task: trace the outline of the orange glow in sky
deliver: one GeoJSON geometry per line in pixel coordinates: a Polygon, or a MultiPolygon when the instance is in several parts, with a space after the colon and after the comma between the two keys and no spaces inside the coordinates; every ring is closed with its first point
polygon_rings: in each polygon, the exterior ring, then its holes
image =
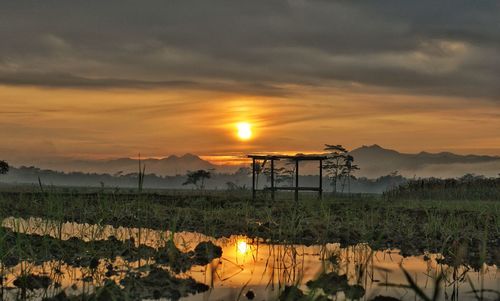
{"type": "Polygon", "coordinates": [[[345,90],[317,91],[290,87],[290,97],[240,95],[202,91],[175,90],[137,90],[129,89],[97,90],[0,86],[0,141],[0,157],[13,163],[30,164],[32,160],[53,158],[104,159],[136,156],[139,152],[144,157],[162,157],[174,154],[193,153],[202,156],[222,159],[226,157],[243,156],[248,153],[269,152],[304,153],[321,151],[324,143],[341,144],[351,149],[363,145],[376,144],[406,152],[435,151],[449,151],[464,153],[500,154],[500,117],[500,107],[494,102],[433,96],[393,94],[381,91],[354,92],[345,90]]]}

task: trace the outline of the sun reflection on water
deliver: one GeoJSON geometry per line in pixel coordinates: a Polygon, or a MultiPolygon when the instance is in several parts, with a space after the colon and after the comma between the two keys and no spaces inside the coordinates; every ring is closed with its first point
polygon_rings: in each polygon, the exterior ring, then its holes
{"type": "MultiPolygon", "coordinates": [[[[204,241],[212,241],[223,249],[222,257],[212,262],[203,269],[196,265],[184,274],[175,275],[180,278],[187,276],[214,289],[206,293],[190,296],[182,300],[199,301],[212,299],[223,300],[234,300],[236,295],[251,290],[261,300],[278,300],[282,285],[300,285],[301,289],[307,289],[305,285],[310,281],[316,281],[326,272],[338,282],[326,284],[339,286],[338,281],[344,281],[344,291],[339,291],[339,301],[345,293],[364,292],[366,301],[371,296],[384,295],[396,297],[402,300],[414,300],[416,296],[405,289],[407,278],[400,268],[404,266],[413,276],[417,286],[422,287],[426,294],[433,293],[433,287],[428,285],[440,273],[446,273],[446,279],[443,283],[443,301],[447,290],[452,290],[456,294],[466,294],[470,289],[469,282],[460,282],[466,276],[475,285],[480,285],[489,290],[495,290],[498,285],[498,266],[487,266],[481,271],[474,271],[466,266],[447,266],[439,263],[440,254],[430,254],[426,255],[403,257],[398,250],[373,250],[366,244],[360,244],[343,248],[338,244],[316,245],[309,246],[282,244],[269,244],[261,240],[244,236],[232,236],[228,238],[212,239],[200,233],[184,232],[171,233],[174,241],[183,253],[191,252],[195,246],[204,241]],[[386,286],[381,283],[388,283],[396,286],[386,286]]],[[[6,300],[17,300],[14,280],[27,271],[34,274],[54,274],[59,285],[72,293],[79,294],[87,287],[101,284],[107,279],[108,263],[120,272],[110,278],[118,283],[130,273],[143,272],[144,261],[128,261],[124,258],[118,257],[114,259],[101,259],[96,270],[74,266],[58,260],[40,264],[28,262],[22,262],[5,270],[0,271],[0,277],[4,278],[4,285],[12,289],[12,297],[6,300]],[[92,283],[85,282],[90,274],[93,278],[92,283]]],[[[16,232],[46,235],[67,240],[73,237],[86,240],[101,240],[113,236],[122,241],[132,238],[138,243],[141,236],[141,243],[155,248],[162,247],[166,237],[171,237],[163,231],[142,228],[140,237],[137,228],[116,228],[109,226],[69,223],[64,223],[61,228],[55,227],[53,222],[35,218],[25,219],[11,217],[0,221],[1,225],[16,232]]],[[[465,300],[473,299],[465,295],[465,300]]],[[[57,287],[53,293],[59,292],[57,287]]]]}
{"type": "Polygon", "coordinates": [[[237,241],[237,250],[240,255],[244,255],[249,251],[249,247],[246,241],[242,239],[241,239],[237,241]]]}

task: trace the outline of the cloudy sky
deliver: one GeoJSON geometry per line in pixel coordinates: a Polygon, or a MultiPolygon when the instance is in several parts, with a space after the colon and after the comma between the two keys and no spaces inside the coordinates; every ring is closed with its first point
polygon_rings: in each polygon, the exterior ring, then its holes
{"type": "Polygon", "coordinates": [[[107,158],[133,156],[138,153],[153,157],[190,152],[207,156],[228,156],[260,151],[293,152],[320,151],[324,143],[342,144],[350,148],[373,143],[407,152],[446,151],[500,155],[500,1],[407,1],[261,0],[97,1],[0,1],[0,157],[15,162],[59,158],[107,158]],[[234,125],[239,122],[249,122],[253,132],[252,140],[242,141],[236,137],[234,125]]]}

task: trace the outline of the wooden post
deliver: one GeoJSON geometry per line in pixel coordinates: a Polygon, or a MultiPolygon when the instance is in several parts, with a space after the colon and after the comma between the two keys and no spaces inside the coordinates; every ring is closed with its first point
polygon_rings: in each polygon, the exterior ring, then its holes
{"type": "Polygon", "coordinates": [[[320,158],[319,163],[319,199],[322,199],[323,187],[322,181],[323,176],[322,171],[322,161],[320,158]]]}
{"type": "Polygon", "coordinates": [[[299,160],[297,159],[295,159],[295,169],[296,173],[295,180],[295,201],[298,202],[298,197],[299,189],[298,191],[299,183],[299,160]]]}
{"type": "Polygon", "coordinates": [[[256,162],[255,158],[252,158],[252,197],[254,202],[256,199],[256,194],[255,180],[255,175],[256,169],[255,171],[256,166],[256,162]]]}
{"type": "Polygon", "coordinates": [[[274,159],[271,159],[271,193],[272,201],[276,200],[275,199],[275,194],[274,177],[274,159]]]}

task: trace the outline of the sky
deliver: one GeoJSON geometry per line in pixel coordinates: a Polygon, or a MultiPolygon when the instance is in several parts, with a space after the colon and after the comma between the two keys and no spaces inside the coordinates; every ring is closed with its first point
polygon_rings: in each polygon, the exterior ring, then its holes
{"type": "Polygon", "coordinates": [[[377,144],[404,152],[438,151],[500,155],[500,1],[406,1],[262,0],[98,1],[0,1],[0,159],[18,163],[64,159],[100,159],[137,156],[162,157],[172,154],[194,153],[223,162],[224,158],[255,152],[320,152],[325,143],[343,145],[351,149],[363,145],[377,144]],[[236,123],[249,123],[253,137],[244,141],[237,137],[236,123]]]}

